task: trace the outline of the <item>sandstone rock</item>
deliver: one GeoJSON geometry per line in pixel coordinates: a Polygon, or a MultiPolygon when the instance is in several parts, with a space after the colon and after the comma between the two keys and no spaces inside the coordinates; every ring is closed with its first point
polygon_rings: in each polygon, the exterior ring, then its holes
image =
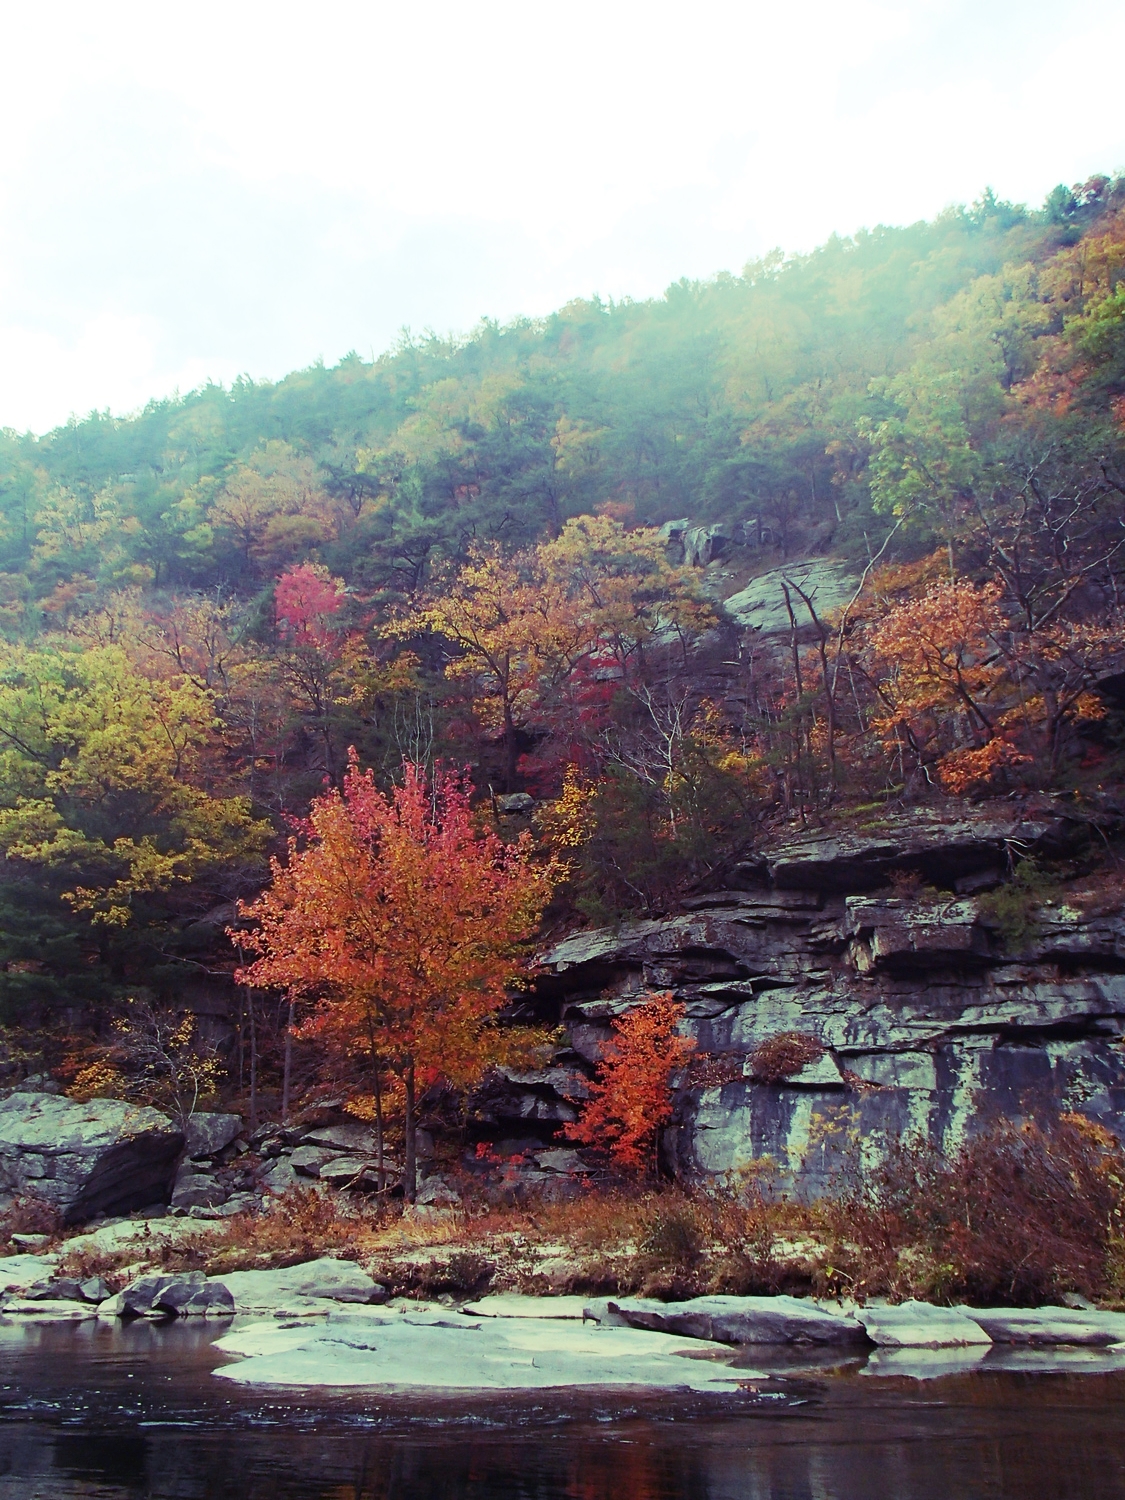
{"type": "Polygon", "coordinates": [[[372,1157],[377,1149],[374,1128],[358,1123],[322,1127],[302,1133],[302,1144],[329,1147],[338,1155],[349,1152],[372,1157]]]}
{"type": "Polygon", "coordinates": [[[82,1103],[59,1096],[17,1093],[0,1102],[0,1191],[34,1193],[54,1204],[68,1224],[79,1223],[99,1212],[123,1212],[167,1199],[184,1136],[160,1111],[115,1100],[99,1099],[82,1103]]]}
{"type": "Polygon", "coordinates": [[[989,1334],[975,1319],[975,1313],[913,1301],[909,1301],[897,1306],[858,1309],[856,1320],[863,1324],[871,1341],[880,1347],[936,1349],[991,1344],[989,1334]]]}
{"type": "Polygon", "coordinates": [[[498,1293],[485,1296],[463,1306],[462,1313],[478,1316],[499,1318],[585,1320],[588,1299],[574,1295],[538,1296],[515,1293],[498,1293]]]}
{"type": "MultiPolygon", "coordinates": [[[[1044,800],[1025,812],[1004,803],[978,809],[962,804],[863,815],[830,830],[812,830],[775,841],[737,875],[740,888],[690,897],[687,912],[574,933],[545,950],[537,990],[543,1017],[566,1027],[570,1049],[588,1063],[596,1063],[614,1020],[659,991],[670,990],[685,1009],[683,1027],[697,1042],[696,1059],[684,1076],[663,1146],[682,1179],[713,1183],[769,1157],[784,1189],[810,1196],[830,1188],[850,1132],[859,1131],[872,1164],[897,1140],[917,1136],[951,1152],[991,1120],[1047,1119],[1075,1108],[1125,1141],[1125,913],[1088,915],[1062,901],[1039,910],[1035,934],[1010,954],[1001,930],[974,899],[953,894],[952,887],[982,873],[991,882],[1015,853],[1066,849],[1079,828],[1044,800]],[[761,1044],[783,1031],[814,1033],[828,1050],[823,1063],[775,1087],[747,1080],[746,1061],[761,1044]],[[948,895],[927,888],[872,896],[897,871],[911,872],[948,895]]],[[[581,1102],[545,1070],[493,1080],[474,1100],[477,1119],[522,1136],[520,1125],[560,1124],[581,1102]]]]}
{"type": "MultiPolygon", "coordinates": [[[[790,1296],[713,1296],[667,1303],[643,1299],[606,1299],[605,1308],[607,1315],[621,1317],[628,1326],[671,1334],[735,1344],[784,1344],[863,1345],[869,1341],[857,1320],[790,1296]]],[[[591,1317],[598,1304],[589,1304],[591,1317]]]]}
{"type": "Polygon", "coordinates": [[[385,1290],[353,1262],[323,1258],[297,1266],[269,1270],[234,1272],[211,1279],[230,1290],[238,1312],[269,1309],[297,1298],[315,1298],[347,1303],[370,1303],[385,1300],[385,1290]]]}
{"type": "Polygon", "coordinates": [[[1056,1307],[1045,1307],[1036,1309],[965,1309],[996,1344],[1037,1346],[1076,1345],[1105,1347],[1125,1341],[1125,1314],[1092,1310],[1074,1310],[1056,1307]]]}
{"type": "Polygon", "coordinates": [[[50,1243],[51,1235],[38,1233],[13,1233],[8,1239],[14,1250],[19,1251],[33,1253],[46,1247],[50,1243]]]}
{"type": "Polygon", "coordinates": [[[368,1171],[375,1172],[375,1162],[365,1162],[361,1157],[345,1156],[332,1157],[320,1166],[318,1174],[320,1180],[339,1188],[359,1184],[368,1171]]]}
{"type": "Polygon", "coordinates": [[[535,1160],[542,1169],[568,1175],[588,1175],[592,1169],[583,1161],[576,1148],[558,1147],[535,1153],[535,1160]]]}
{"type": "Polygon", "coordinates": [[[415,1207],[461,1207],[461,1197],[452,1184],[442,1177],[435,1174],[424,1181],[418,1189],[415,1200],[415,1207]]]}
{"type": "Polygon", "coordinates": [[[307,1145],[296,1148],[289,1156],[290,1166],[299,1174],[310,1177],[318,1177],[322,1166],[336,1158],[337,1152],[330,1147],[307,1145]]]}
{"type": "Polygon", "coordinates": [[[235,1140],[243,1130],[243,1121],[239,1115],[227,1113],[199,1113],[191,1115],[184,1124],[185,1144],[185,1154],[189,1159],[215,1155],[235,1140]]]}
{"type": "Polygon", "coordinates": [[[280,1196],[302,1183],[288,1160],[279,1160],[276,1164],[262,1175],[259,1180],[263,1192],[276,1196],[280,1196]]]}
{"type": "Polygon", "coordinates": [[[22,1292],[36,1283],[53,1275],[57,1262],[57,1257],[53,1255],[42,1256],[28,1253],[0,1258],[0,1292],[22,1292]]]}
{"type": "Polygon", "coordinates": [[[943,810],[919,809],[909,812],[881,814],[857,825],[807,833],[773,844],[764,855],[770,880],[780,888],[860,893],[884,885],[893,870],[916,870],[934,884],[951,885],[955,879],[980,870],[1007,866],[1011,849],[1032,852],[1038,847],[1065,843],[1065,832],[1059,819],[961,815],[943,810]]]}
{"type": "Polygon", "coordinates": [[[925,970],[940,961],[949,964],[976,964],[988,962],[990,951],[986,930],[978,923],[976,902],[964,900],[917,901],[848,897],[842,931],[849,935],[851,957],[860,973],[891,967],[900,970],[925,970]]]}

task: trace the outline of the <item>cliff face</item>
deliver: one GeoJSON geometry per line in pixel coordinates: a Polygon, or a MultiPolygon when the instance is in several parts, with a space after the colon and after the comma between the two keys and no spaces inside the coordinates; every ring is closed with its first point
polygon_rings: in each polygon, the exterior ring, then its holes
{"type": "Polygon", "coordinates": [[[901,814],[829,834],[806,834],[775,846],[738,874],[742,888],[697,897],[685,914],[574,934],[545,953],[540,997],[563,1021],[575,1053],[592,1063],[614,1017],[655,991],[673,990],[701,1051],[679,1094],[676,1125],[667,1133],[666,1150],[679,1176],[713,1182],[768,1156],[803,1193],[819,1191],[857,1133],[869,1161],[892,1139],[921,1134],[948,1150],[987,1122],[1080,1112],[1125,1138],[1125,914],[1113,902],[1043,903],[1020,936],[999,921],[979,895],[997,883],[1012,853],[1059,854],[1081,836],[1079,825],[1049,811],[1040,817],[901,814]],[[811,1033],[826,1049],[823,1057],[779,1084],[750,1078],[747,1059],[761,1043],[783,1031],[811,1033]],[[912,879],[891,884],[896,870],[912,879]]]}

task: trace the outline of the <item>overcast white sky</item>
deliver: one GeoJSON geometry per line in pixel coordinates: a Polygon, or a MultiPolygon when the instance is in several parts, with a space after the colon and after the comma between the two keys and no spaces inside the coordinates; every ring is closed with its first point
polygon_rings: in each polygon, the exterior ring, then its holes
{"type": "Polygon", "coordinates": [[[152,397],[241,374],[276,377],[316,359],[383,350],[401,327],[467,330],[480,318],[544,313],[578,295],[649,296],[679,277],[733,270],[775,245],[798,250],[865,225],[910,222],[993,186],[1002,196],[1038,204],[1053,185],[1125,166],[1125,112],[1106,74],[1125,53],[1125,9],[1120,0],[745,0],[569,0],[566,5],[484,0],[419,4],[206,0],[183,6],[87,1],[34,6],[9,3],[0,12],[5,63],[0,103],[0,426],[41,431],[94,407],[127,413],[152,397]]]}

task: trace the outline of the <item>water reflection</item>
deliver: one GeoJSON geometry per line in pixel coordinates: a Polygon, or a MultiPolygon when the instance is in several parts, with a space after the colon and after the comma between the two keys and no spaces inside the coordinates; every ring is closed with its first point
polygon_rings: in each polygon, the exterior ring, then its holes
{"type": "Polygon", "coordinates": [[[211,1329],[131,1327],[0,1328],[0,1500],[742,1500],[974,1500],[987,1495],[1032,1500],[1125,1499],[1125,1373],[1024,1374],[1019,1351],[992,1351],[976,1370],[874,1378],[854,1363],[819,1368],[784,1358],[760,1388],[790,1392],[780,1407],[732,1397],[572,1395],[496,1400],[261,1395],[214,1381],[211,1329]],[[1014,1368],[989,1368],[996,1356],[1014,1368]]]}

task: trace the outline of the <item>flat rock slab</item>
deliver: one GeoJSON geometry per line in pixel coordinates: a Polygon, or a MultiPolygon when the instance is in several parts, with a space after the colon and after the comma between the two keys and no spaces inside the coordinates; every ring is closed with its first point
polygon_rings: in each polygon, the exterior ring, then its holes
{"type": "Polygon", "coordinates": [[[21,1254],[0,1258],[0,1292],[17,1292],[25,1290],[38,1282],[51,1277],[54,1273],[58,1257],[54,1255],[21,1254]]]}
{"type": "Polygon", "coordinates": [[[857,1321],[863,1324],[871,1341],[881,1348],[943,1349],[970,1346],[989,1346],[992,1341],[988,1333],[974,1320],[975,1316],[960,1310],[911,1301],[897,1306],[861,1308],[856,1315],[857,1321]]]}
{"type": "Polygon", "coordinates": [[[305,1132],[302,1143],[333,1148],[336,1153],[352,1153],[375,1156],[376,1152],[376,1134],[371,1127],[357,1123],[322,1127],[305,1132]]]}
{"type": "MultiPolygon", "coordinates": [[[[612,1320],[621,1319],[630,1327],[731,1344],[786,1344],[867,1345],[868,1337],[857,1319],[829,1310],[811,1302],[787,1296],[713,1296],[668,1303],[644,1299],[607,1299],[603,1305],[612,1320]]],[[[588,1304],[589,1316],[597,1318],[597,1304],[588,1304]]]]}
{"type": "Polygon", "coordinates": [[[222,1231],[224,1226],[215,1222],[170,1216],[150,1219],[127,1220],[106,1225],[96,1230],[70,1238],[65,1242],[64,1251],[89,1251],[110,1253],[125,1249],[136,1249],[140,1258],[147,1250],[158,1251],[165,1245],[175,1245],[222,1231]]]}
{"type": "Polygon", "coordinates": [[[223,1285],[231,1292],[237,1311],[250,1311],[284,1306],[295,1298],[318,1298],[347,1303],[372,1303],[384,1295],[382,1288],[354,1262],[322,1258],[296,1266],[268,1270],[235,1272],[212,1278],[213,1282],[223,1285]]]}
{"type": "Polygon", "coordinates": [[[1095,1310],[1077,1310],[1055,1307],[1045,1307],[1036,1309],[966,1309],[970,1317],[982,1327],[995,1343],[1009,1345],[1040,1346],[1070,1345],[1104,1347],[1125,1341],[1125,1314],[1095,1310]]]}
{"type": "Polygon", "coordinates": [[[627,1328],[595,1328],[565,1319],[486,1318],[477,1323],[448,1316],[427,1321],[388,1314],[386,1321],[333,1319],[325,1329],[279,1329],[276,1324],[251,1325],[217,1342],[215,1349],[244,1359],[215,1371],[216,1376],[248,1385],[277,1386],[379,1387],[389,1389],[517,1390],[575,1386],[643,1387],[732,1393],[749,1372],[682,1355],[699,1351],[699,1343],[627,1328]]]}
{"type": "Polygon", "coordinates": [[[94,1304],[65,1300],[46,1300],[14,1298],[0,1304],[0,1312],[5,1316],[18,1316],[22,1319],[43,1322],[75,1322],[97,1317],[98,1309],[94,1304]]]}
{"type": "Polygon", "coordinates": [[[511,1293],[486,1296],[464,1306],[463,1312],[470,1315],[499,1318],[516,1318],[561,1319],[582,1321],[590,1304],[587,1297],[566,1295],[543,1297],[511,1293]]]}

